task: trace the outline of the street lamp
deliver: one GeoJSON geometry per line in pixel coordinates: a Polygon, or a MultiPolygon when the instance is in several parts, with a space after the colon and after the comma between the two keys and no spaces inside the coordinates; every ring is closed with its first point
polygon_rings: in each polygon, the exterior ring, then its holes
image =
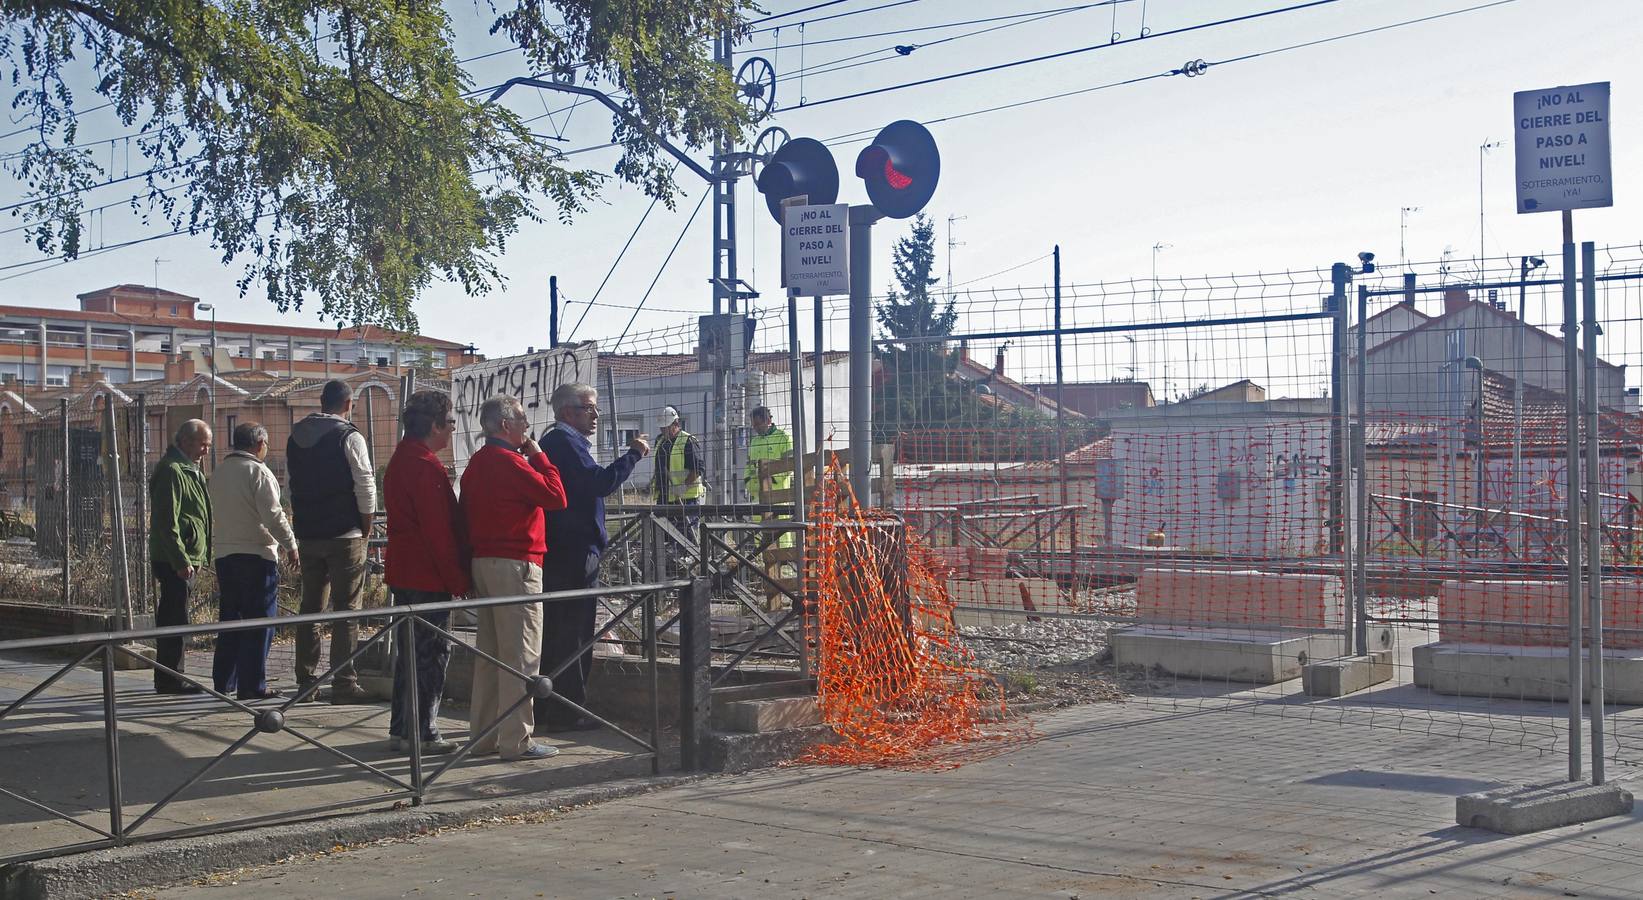
{"type": "Polygon", "coordinates": [[[1502,142],[1487,140],[1479,146],[1479,208],[1480,234],[1479,238],[1480,252],[1478,260],[1480,282],[1484,277],[1485,266],[1484,259],[1485,255],[1484,206],[1485,197],[1484,182],[1484,161],[1486,153],[1491,149],[1502,147],[1502,142]]]}
{"type": "Polygon", "coordinates": [[[1120,336],[1130,344],[1131,364],[1129,368],[1131,374],[1130,381],[1134,382],[1138,380],[1138,374],[1136,340],[1134,336],[1124,334],[1120,336]]]}
{"type": "Polygon", "coordinates": [[[212,430],[216,429],[215,383],[217,379],[215,365],[215,355],[217,348],[216,309],[212,303],[201,302],[196,305],[197,310],[209,312],[211,316],[210,349],[208,360],[209,371],[211,376],[208,386],[208,394],[210,405],[210,419],[212,430]]]}

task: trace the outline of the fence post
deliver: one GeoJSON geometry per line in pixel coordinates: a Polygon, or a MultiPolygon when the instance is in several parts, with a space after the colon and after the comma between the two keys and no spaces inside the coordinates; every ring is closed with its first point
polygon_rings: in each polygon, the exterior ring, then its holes
{"type": "Polygon", "coordinates": [[[680,766],[685,772],[704,768],[711,715],[711,624],[709,580],[698,576],[691,579],[690,587],[681,589],[680,598],[680,766]]]}
{"type": "Polygon", "coordinates": [[[70,495],[71,440],[68,419],[68,400],[62,398],[59,402],[60,430],[61,472],[62,549],[63,562],[61,592],[63,606],[68,606],[72,600],[71,580],[72,510],[70,495]]]}
{"type": "MultiPolygon", "coordinates": [[[[136,398],[136,423],[138,460],[136,481],[139,548],[139,554],[146,559],[148,532],[148,473],[147,464],[148,442],[146,406],[146,395],[138,394],[136,398]]],[[[150,609],[150,587],[152,579],[145,575],[139,578],[143,608],[150,609]]]]}
{"type": "Polygon", "coordinates": [[[1594,242],[1583,242],[1581,248],[1586,382],[1585,386],[1586,546],[1586,596],[1588,607],[1590,641],[1589,702],[1592,783],[1599,786],[1605,782],[1605,741],[1604,730],[1605,690],[1603,662],[1603,615],[1602,596],[1603,536],[1600,408],[1598,374],[1597,339],[1600,333],[1596,311],[1595,248],[1594,242]]]}
{"type": "Polygon", "coordinates": [[[1343,606],[1342,651],[1346,651],[1351,645],[1354,634],[1352,601],[1355,596],[1351,536],[1349,524],[1349,485],[1350,455],[1348,438],[1350,409],[1348,401],[1350,379],[1346,368],[1348,323],[1347,318],[1346,289],[1352,278],[1350,269],[1344,262],[1332,265],[1332,292],[1329,298],[1332,328],[1331,379],[1332,402],[1330,504],[1331,508],[1331,552],[1339,554],[1345,594],[1343,606]]]}
{"type": "Polygon", "coordinates": [[[1576,247],[1568,233],[1568,214],[1566,210],[1563,252],[1564,364],[1567,510],[1568,628],[1569,646],[1568,673],[1569,695],[1568,723],[1569,733],[1569,781],[1579,781],[1582,776],[1582,706],[1584,694],[1582,660],[1582,620],[1581,499],[1578,389],[1580,374],[1577,344],[1579,328],[1578,324],[1575,281],[1576,247]]]}
{"type": "Polygon", "coordinates": [[[130,629],[134,627],[134,612],[131,601],[129,556],[127,546],[118,444],[119,438],[112,394],[105,396],[103,421],[105,441],[109,444],[104,466],[108,469],[112,550],[113,560],[118,569],[111,573],[112,605],[123,613],[123,628],[130,629]]]}
{"type": "Polygon", "coordinates": [[[1353,523],[1356,539],[1354,558],[1357,569],[1357,591],[1353,601],[1355,609],[1355,654],[1361,656],[1368,655],[1367,602],[1367,559],[1369,548],[1369,501],[1367,459],[1367,355],[1368,285],[1359,285],[1358,298],[1356,348],[1357,368],[1353,399],[1356,406],[1357,423],[1351,434],[1351,450],[1357,475],[1356,490],[1356,508],[1353,523]]]}
{"type": "Polygon", "coordinates": [[[116,706],[117,697],[114,675],[116,664],[116,651],[113,643],[104,643],[102,650],[102,682],[104,714],[105,743],[110,811],[110,830],[116,846],[124,845],[125,840],[123,822],[123,798],[119,746],[118,720],[116,706]]]}

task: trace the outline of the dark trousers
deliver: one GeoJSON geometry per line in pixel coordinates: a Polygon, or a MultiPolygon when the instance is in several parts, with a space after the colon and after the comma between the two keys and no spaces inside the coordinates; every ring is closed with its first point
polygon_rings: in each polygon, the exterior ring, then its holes
{"type": "MultiPolygon", "coordinates": [[[[590,642],[594,634],[598,599],[591,597],[584,600],[552,601],[544,603],[543,643],[540,672],[547,675],[570,660],[570,665],[553,678],[555,693],[580,706],[586,706],[586,685],[593,664],[593,653],[590,642]]],[[[543,592],[574,590],[596,587],[599,583],[600,555],[590,549],[572,554],[557,554],[551,549],[543,571],[543,592]]],[[[565,704],[550,698],[536,701],[535,721],[566,725],[581,715],[565,704]]]]}
{"type": "MultiPolygon", "coordinates": [[[[216,560],[215,565],[220,590],[219,620],[224,622],[276,616],[278,576],[277,564],[256,554],[232,554],[216,560]]],[[[266,693],[266,661],[273,634],[272,628],[219,632],[214,656],[212,676],[215,688],[220,693],[237,693],[242,699],[266,693]]]]}
{"type": "MultiPolygon", "coordinates": [[[[331,611],[358,610],[362,608],[365,579],[367,541],[362,538],[298,539],[302,592],[300,613],[308,614],[325,611],[328,600],[331,611]]],[[[320,626],[315,623],[297,626],[296,643],[296,677],[301,688],[317,678],[320,655],[320,626]]],[[[359,625],[357,620],[331,622],[330,664],[335,666],[355,651],[359,625]]],[[[332,680],[333,687],[358,688],[357,675],[350,664],[337,670],[332,680]]]]}
{"type": "MultiPolygon", "coordinates": [[[[159,584],[159,597],[156,605],[155,625],[159,627],[188,624],[188,602],[190,582],[182,578],[168,563],[152,562],[151,569],[159,584]]],[[[157,655],[155,661],[180,673],[184,671],[183,652],[183,639],[178,637],[156,639],[157,655]]],[[[153,671],[155,689],[174,689],[182,686],[184,682],[157,668],[153,671]]]]}
{"type": "MultiPolygon", "coordinates": [[[[439,738],[437,719],[451,652],[449,641],[427,625],[448,628],[449,615],[447,611],[425,615],[426,622],[417,622],[414,627],[416,692],[417,706],[415,714],[423,742],[439,738]]],[[[390,715],[389,734],[394,737],[407,737],[405,720],[409,710],[409,695],[408,673],[411,655],[402,651],[396,654],[393,679],[393,697],[390,715]]],[[[391,592],[393,604],[397,606],[416,604],[449,602],[451,594],[393,588],[391,592]]],[[[396,637],[402,636],[404,632],[396,632],[396,637]]]]}

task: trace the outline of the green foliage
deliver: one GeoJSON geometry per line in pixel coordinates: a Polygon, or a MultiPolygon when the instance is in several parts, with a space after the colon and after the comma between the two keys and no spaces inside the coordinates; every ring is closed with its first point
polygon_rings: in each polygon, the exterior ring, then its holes
{"type": "MultiPolygon", "coordinates": [[[[86,249],[81,191],[116,178],[79,139],[79,115],[107,102],[125,127],[141,129],[132,143],[148,164],[132,208],[183,231],[207,234],[225,262],[243,260],[242,294],[258,283],[281,312],[317,298],[325,318],[414,330],[413,299],[436,278],[455,281],[471,294],[483,294],[502,280],[495,261],[522,222],[542,220],[536,199],[544,194],[556,217],[566,222],[596,195],[606,176],[573,168],[510,110],[484,102],[456,61],[449,18],[438,2],[415,0],[0,0],[0,52],[11,66],[14,117],[34,122],[36,140],[4,163],[27,192],[28,237],[42,253],[72,259],[86,249]],[[75,91],[86,83],[101,102],[91,105],[75,91]]],[[[657,135],[697,149],[749,125],[729,74],[712,62],[709,37],[724,28],[739,28],[750,0],[521,0],[498,11],[491,30],[522,46],[533,71],[545,77],[601,83],[626,96],[612,136],[624,150],[614,174],[671,204],[676,192],[657,135]]]]}

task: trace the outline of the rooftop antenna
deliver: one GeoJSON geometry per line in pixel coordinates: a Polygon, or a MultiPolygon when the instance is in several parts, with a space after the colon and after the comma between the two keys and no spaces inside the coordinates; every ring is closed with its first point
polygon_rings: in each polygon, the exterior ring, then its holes
{"type": "Polygon", "coordinates": [[[1415,206],[1400,207],[1400,268],[1406,267],[1406,244],[1407,220],[1410,214],[1421,211],[1421,207],[1415,206]]]}
{"type": "Polygon", "coordinates": [[[953,237],[953,226],[956,221],[966,220],[968,216],[956,216],[950,214],[947,219],[948,227],[947,251],[948,255],[946,281],[946,287],[950,298],[953,294],[953,276],[952,263],[955,247],[966,246],[965,242],[956,242],[953,237]]]}

